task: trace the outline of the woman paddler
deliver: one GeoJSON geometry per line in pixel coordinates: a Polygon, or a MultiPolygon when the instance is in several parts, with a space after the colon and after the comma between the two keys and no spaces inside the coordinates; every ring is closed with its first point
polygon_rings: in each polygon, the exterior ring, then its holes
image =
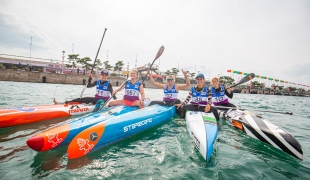
{"type": "Polygon", "coordinates": [[[130,75],[131,79],[127,81],[123,87],[117,91],[113,91],[112,95],[116,95],[117,92],[120,91],[125,88],[124,96],[122,100],[115,100],[110,102],[109,105],[110,106],[120,105],[135,106],[139,106],[139,108],[143,108],[144,107],[144,103],[145,97],[144,90],[143,86],[138,79],[138,71],[136,70],[132,70],[130,73],[130,75]],[[140,98],[141,95],[141,100],[140,98]]]}
{"type": "Polygon", "coordinates": [[[156,82],[152,76],[152,75],[148,70],[148,74],[151,81],[155,86],[164,90],[164,94],[163,101],[151,101],[151,104],[150,102],[149,106],[154,104],[165,105],[171,106],[175,104],[180,104],[181,102],[178,98],[178,94],[180,89],[182,89],[190,87],[190,81],[186,72],[182,69],[182,74],[183,72],[186,82],[186,84],[175,84],[175,77],[172,75],[168,75],[166,78],[166,84],[163,84],[156,82]]]}
{"type": "MultiPolygon", "coordinates": [[[[230,103],[229,104],[228,98],[232,99],[233,97],[233,92],[234,88],[232,87],[227,88],[229,89],[225,89],[225,87],[221,85],[219,85],[219,80],[217,77],[213,77],[215,78],[212,78],[211,82],[213,86],[211,89],[212,97],[212,101],[215,106],[221,106],[232,107],[236,107],[234,104],[230,103]]],[[[219,107],[218,109],[220,109],[219,107]]]]}
{"type": "MultiPolygon", "coordinates": [[[[96,92],[95,97],[89,97],[79,98],[64,102],[67,104],[71,102],[89,103],[96,104],[96,103],[100,105],[110,98],[110,96],[113,92],[113,89],[111,84],[108,79],[108,74],[109,74],[107,70],[102,70],[101,73],[101,79],[91,83],[92,79],[92,74],[89,74],[89,76],[88,83],[86,87],[89,88],[96,86],[96,92]]],[[[55,97],[53,101],[56,104],[60,104],[56,101],[55,97]]],[[[116,99],[116,97],[112,95],[113,99],[116,99]]]]}
{"type": "Polygon", "coordinates": [[[208,113],[212,111],[217,121],[219,120],[219,116],[217,110],[213,105],[211,108],[212,100],[211,93],[208,91],[210,91],[204,81],[205,79],[203,74],[199,73],[200,74],[197,74],[195,78],[197,83],[197,86],[192,86],[187,97],[181,104],[177,104],[178,113],[180,118],[184,118],[187,110],[192,111],[199,111],[208,113]],[[190,104],[186,104],[189,102],[190,100],[190,104]]]}

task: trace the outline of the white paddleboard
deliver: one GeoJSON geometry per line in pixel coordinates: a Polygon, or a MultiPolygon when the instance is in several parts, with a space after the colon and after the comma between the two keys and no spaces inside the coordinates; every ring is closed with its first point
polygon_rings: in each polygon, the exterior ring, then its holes
{"type": "Polygon", "coordinates": [[[186,114],[186,118],[185,116],[186,121],[187,129],[195,144],[195,145],[205,160],[208,160],[211,156],[213,152],[213,147],[218,131],[217,122],[213,113],[209,113],[193,111],[187,111],[186,114]]]}

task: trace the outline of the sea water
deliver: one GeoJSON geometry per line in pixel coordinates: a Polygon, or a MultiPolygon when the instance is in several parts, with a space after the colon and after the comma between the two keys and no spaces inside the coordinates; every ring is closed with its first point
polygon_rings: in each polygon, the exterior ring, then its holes
{"type": "MultiPolygon", "coordinates": [[[[184,119],[175,118],[164,124],[103,148],[78,159],[69,160],[66,154],[67,146],[46,152],[37,152],[29,148],[26,144],[28,138],[50,127],[71,120],[75,117],[49,120],[41,122],[0,129],[0,179],[269,179],[310,179],[310,157],[309,153],[310,143],[310,97],[302,97],[249,94],[235,94],[230,102],[247,109],[289,112],[293,112],[293,115],[262,112],[255,112],[266,119],[291,133],[299,142],[302,146],[304,151],[304,161],[299,160],[271,146],[250,137],[221,120],[218,136],[214,146],[214,152],[210,160],[205,161],[195,147],[187,131],[184,119]]],[[[32,106],[52,103],[54,97],[61,102],[79,97],[84,85],[72,85],[12,82],[0,81],[0,108],[8,108],[26,106],[32,106]]],[[[146,88],[145,93],[147,98],[154,100],[160,100],[163,95],[163,90],[146,88]]],[[[83,97],[95,95],[95,88],[85,89],[83,97]]],[[[189,92],[182,90],[179,94],[179,99],[184,100],[189,92]]],[[[122,98],[122,91],[117,94],[118,99],[122,98]]]]}

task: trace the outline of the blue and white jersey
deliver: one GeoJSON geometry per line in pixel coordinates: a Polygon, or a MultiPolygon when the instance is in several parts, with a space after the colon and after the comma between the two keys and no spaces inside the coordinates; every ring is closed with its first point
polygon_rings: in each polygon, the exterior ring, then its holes
{"type": "Polygon", "coordinates": [[[175,87],[175,83],[169,91],[168,86],[168,84],[164,90],[164,95],[163,100],[166,101],[172,102],[173,101],[177,99],[178,95],[178,93],[175,87]]]}
{"type": "Polygon", "coordinates": [[[125,85],[125,90],[124,99],[127,100],[132,101],[139,100],[140,94],[140,86],[141,84],[138,80],[135,84],[131,84],[130,80],[129,82],[128,80],[125,85]]]}
{"type": "Polygon", "coordinates": [[[228,102],[228,98],[225,93],[225,89],[224,86],[220,86],[220,90],[221,90],[220,92],[216,92],[214,87],[211,88],[212,97],[212,101],[215,106],[223,104],[227,104],[228,102]]]}
{"type": "Polygon", "coordinates": [[[101,80],[98,80],[97,83],[96,88],[96,92],[95,97],[97,98],[104,99],[105,101],[110,98],[110,90],[108,88],[109,82],[108,80],[106,81],[105,82],[102,86],[101,84],[101,80]]]}
{"type": "Polygon", "coordinates": [[[191,101],[190,103],[194,105],[206,106],[208,103],[208,86],[205,86],[203,90],[199,92],[196,92],[194,85],[191,89],[192,96],[191,101]]]}

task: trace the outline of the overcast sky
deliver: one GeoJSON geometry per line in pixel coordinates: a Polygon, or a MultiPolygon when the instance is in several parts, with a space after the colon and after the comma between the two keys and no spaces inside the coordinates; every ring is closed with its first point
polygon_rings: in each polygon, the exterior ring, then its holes
{"type": "Polygon", "coordinates": [[[12,0],[0,0],[0,54],[8,54],[24,56],[30,56],[30,42],[32,36],[31,57],[60,60],[64,49],[66,57],[73,52],[81,56],[95,58],[105,27],[107,31],[98,58],[104,61],[108,59],[113,66],[117,61],[123,61],[126,66],[128,62],[130,68],[134,68],[137,54],[137,65],[141,66],[153,61],[157,52],[162,44],[166,49],[158,61],[161,72],[175,67],[193,72],[201,71],[207,78],[219,75],[230,75],[226,71],[230,69],[241,71],[302,84],[310,85],[310,0],[213,0],[192,0],[97,0],[88,1],[76,0],[55,0],[51,1],[33,0],[22,1],[12,0]]]}

